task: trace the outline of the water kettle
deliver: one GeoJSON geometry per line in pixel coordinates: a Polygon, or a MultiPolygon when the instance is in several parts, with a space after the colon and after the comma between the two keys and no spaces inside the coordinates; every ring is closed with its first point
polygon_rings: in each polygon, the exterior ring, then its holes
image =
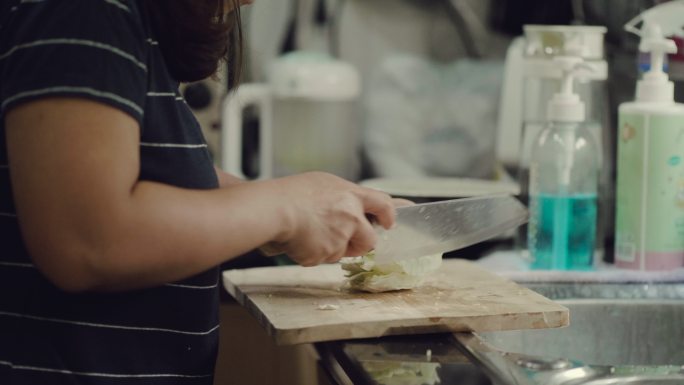
{"type": "Polygon", "coordinates": [[[243,84],[233,93],[228,95],[224,103],[222,138],[222,168],[228,172],[243,177],[243,156],[244,143],[242,131],[243,110],[250,106],[258,107],[259,129],[258,159],[259,163],[258,180],[317,170],[329,172],[354,182],[360,178],[360,122],[358,102],[361,90],[360,76],[355,68],[324,53],[296,51],[277,58],[268,70],[268,82],[243,84]]]}

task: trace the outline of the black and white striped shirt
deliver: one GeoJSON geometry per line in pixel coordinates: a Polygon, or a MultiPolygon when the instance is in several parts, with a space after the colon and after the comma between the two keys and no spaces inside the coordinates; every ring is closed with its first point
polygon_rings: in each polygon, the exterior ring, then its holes
{"type": "Polygon", "coordinates": [[[218,268],[183,281],[133,292],[110,294],[66,294],[55,287],[34,267],[21,238],[10,185],[4,122],[6,112],[18,104],[44,97],[69,96],[90,99],[116,107],[134,117],[141,126],[140,149],[141,165],[140,178],[188,188],[204,189],[217,187],[217,180],[206,144],[198,124],[179,92],[177,83],[168,73],[158,44],[149,28],[143,8],[134,0],[1,0],[0,5],[0,385],[67,384],[109,384],[182,385],[211,384],[218,342],[218,268]]]}

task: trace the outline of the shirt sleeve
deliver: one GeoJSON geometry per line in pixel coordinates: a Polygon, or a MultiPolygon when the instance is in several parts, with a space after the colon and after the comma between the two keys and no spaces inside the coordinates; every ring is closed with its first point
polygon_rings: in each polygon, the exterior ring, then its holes
{"type": "Polygon", "coordinates": [[[147,37],[136,2],[123,0],[43,0],[19,2],[12,10],[8,21],[0,31],[0,118],[10,109],[18,104],[44,97],[64,96],[86,98],[110,105],[127,113],[141,123],[143,116],[147,85],[148,71],[146,60],[148,49],[147,37]]]}

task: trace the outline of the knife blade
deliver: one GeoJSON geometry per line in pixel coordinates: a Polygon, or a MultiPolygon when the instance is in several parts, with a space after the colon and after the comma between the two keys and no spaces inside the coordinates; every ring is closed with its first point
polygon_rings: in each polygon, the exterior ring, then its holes
{"type": "Polygon", "coordinates": [[[374,227],[379,237],[374,250],[376,262],[386,262],[452,251],[466,247],[487,240],[526,223],[528,218],[528,210],[517,199],[509,195],[494,195],[441,201],[396,208],[396,223],[389,231],[379,226],[374,227]]]}

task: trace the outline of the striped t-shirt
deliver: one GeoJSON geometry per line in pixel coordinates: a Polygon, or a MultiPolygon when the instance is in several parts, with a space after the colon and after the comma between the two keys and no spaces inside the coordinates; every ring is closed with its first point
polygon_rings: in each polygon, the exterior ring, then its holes
{"type": "Polygon", "coordinates": [[[136,0],[1,0],[0,9],[0,385],[69,384],[107,384],[184,385],[211,384],[218,342],[218,268],[183,281],[131,292],[108,294],[95,293],[67,294],[52,285],[33,265],[21,237],[10,184],[4,122],[7,111],[22,103],[46,97],[67,96],[91,99],[117,108],[133,116],[140,124],[140,179],[195,189],[217,188],[218,182],[200,127],[178,91],[179,84],[169,74],[157,41],[149,26],[142,3],[136,0]]]}

